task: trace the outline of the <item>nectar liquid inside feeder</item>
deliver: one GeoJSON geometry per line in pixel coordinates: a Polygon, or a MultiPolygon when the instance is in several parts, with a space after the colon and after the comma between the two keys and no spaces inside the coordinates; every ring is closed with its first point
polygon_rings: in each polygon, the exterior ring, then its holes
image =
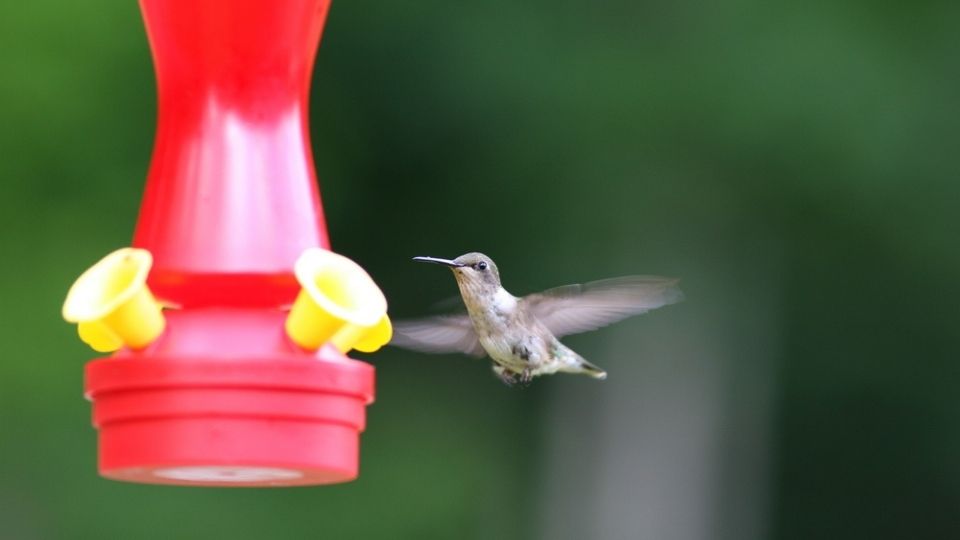
{"type": "Polygon", "coordinates": [[[323,484],[353,480],[358,474],[359,435],[365,429],[365,413],[374,396],[374,369],[344,355],[352,349],[374,351],[391,339],[384,295],[363,269],[345,257],[331,253],[312,164],[306,118],[309,81],[330,0],[199,0],[188,2],[140,0],[158,80],[159,113],[155,147],[132,248],[118,249],[84,273],[70,290],[63,313],[95,351],[115,353],[87,364],[85,394],[93,402],[93,422],[99,433],[99,471],[106,477],[133,482],[228,486],[273,486],[323,484]]]}

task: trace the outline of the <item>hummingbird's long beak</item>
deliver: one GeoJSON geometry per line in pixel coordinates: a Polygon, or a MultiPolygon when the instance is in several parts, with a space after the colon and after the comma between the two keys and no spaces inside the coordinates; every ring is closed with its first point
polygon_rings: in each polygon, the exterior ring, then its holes
{"type": "Polygon", "coordinates": [[[463,267],[464,265],[451,260],[431,257],[419,256],[413,258],[414,261],[431,263],[444,265],[457,268],[458,267],[463,267]]]}

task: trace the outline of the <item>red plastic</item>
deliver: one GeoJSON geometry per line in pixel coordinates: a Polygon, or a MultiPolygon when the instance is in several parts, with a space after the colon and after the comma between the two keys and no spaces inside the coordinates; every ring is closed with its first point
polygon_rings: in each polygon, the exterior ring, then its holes
{"type": "Polygon", "coordinates": [[[327,346],[312,354],[297,348],[283,332],[284,307],[293,301],[299,288],[292,272],[294,262],[306,247],[329,247],[313,168],[306,118],[309,85],[315,53],[330,0],[140,0],[156,66],[159,94],[159,116],[154,153],[133,245],[150,250],[155,262],[147,283],[159,298],[179,306],[166,312],[167,329],[160,339],[144,351],[125,350],[87,364],[86,395],[93,403],[93,421],[100,435],[99,469],[104,476],[126,481],[199,485],[300,485],[349,481],[358,475],[358,436],[365,426],[365,406],[373,401],[374,369],[327,346]]]}
{"type": "Polygon", "coordinates": [[[149,283],[157,295],[184,303],[220,303],[234,299],[238,288],[246,292],[246,303],[289,301],[298,289],[289,268],[307,246],[329,247],[314,172],[307,125],[308,91],[315,54],[330,0],[204,0],[194,1],[140,0],[154,59],[158,84],[158,123],[154,154],[133,245],[151,250],[155,262],[149,283]]]}

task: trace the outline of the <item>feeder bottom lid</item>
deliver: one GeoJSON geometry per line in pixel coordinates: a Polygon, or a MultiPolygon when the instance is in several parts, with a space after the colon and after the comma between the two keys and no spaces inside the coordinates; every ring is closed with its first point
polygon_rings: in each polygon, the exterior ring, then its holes
{"type": "Polygon", "coordinates": [[[272,467],[238,466],[230,466],[211,465],[207,466],[187,466],[160,468],[152,471],[153,475],[163,479],[180,482],[219,483],[236,483],[240,484],[255,483],[285,482],[302,478],[304,474],[297,470],[272,467]]]}

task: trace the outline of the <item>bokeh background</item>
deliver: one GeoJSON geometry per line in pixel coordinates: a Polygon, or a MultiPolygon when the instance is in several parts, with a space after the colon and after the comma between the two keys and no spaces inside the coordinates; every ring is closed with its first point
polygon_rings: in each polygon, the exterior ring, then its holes
{"type": "Polygon", "coordinates": [[[7,2],[0,10],[0,333],[0,538],[404,538],[883,539],[960,537],[960,151],[959,3],[946,1],[773,3],[749,0],[702,4],[670,1],[336,2],[330,14],[315,72],[311,116],[315,156],[334,248],[363,263],[386,291],[394,317],[419,315],[456,291],[448,272],[408,262],[412,255],[452,256],[478,249],[497,259],[507,288],[518,295],[565,283],[631,273],[681,276],[687,301],[566,342],[611,373],[605,383],[566,375],[540,380],[526,390],[508,389],[492,376],[487,363],[459,356],[430,356],[389,349],[368,358],[378,368],[378,393],[362,443],[362,478],[351,484],[318,488],[237,490],[128,485],[99,479],[95,470],[96,440],[81,393],[83,363],[92,356],[58,315],[62,298],[77,274],[109,250],[129,244],[150,157],[156,111],[152,64],[136,2],[7,2]]]}

